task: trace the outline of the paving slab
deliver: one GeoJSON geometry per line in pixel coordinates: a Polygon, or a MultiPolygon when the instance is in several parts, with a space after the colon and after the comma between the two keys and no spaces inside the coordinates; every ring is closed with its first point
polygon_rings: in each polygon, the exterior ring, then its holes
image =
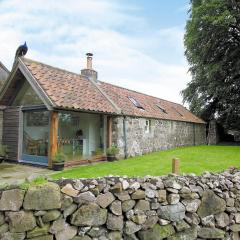
{"type": "Polygon", "coordinates": [[[17,164],[2,162],[4,163],[0,163],[0,183],[1,185],[5,183],[8,184],[13,184],[17,182],[20,182],[26,179],[27,178],[34,178],[42,176],[47,176],[51,175],[54,171],[52,171],[46,168],[30,166],[29,165],[17,164]]]}

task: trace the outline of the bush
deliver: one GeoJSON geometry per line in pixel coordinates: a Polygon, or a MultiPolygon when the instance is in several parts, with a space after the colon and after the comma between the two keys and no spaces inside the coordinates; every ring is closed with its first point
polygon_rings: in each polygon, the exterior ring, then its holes
{"type": "Polygon", "coordinates": [[[119,148],[117,148],[117,147],[113,145],[107,149],[107,155],[114,155],[114,156],[118,154],[119,152],[119,148]]]}
{"type": "Polygon", "coordinates": [[[102,155],[103,154],[103,150],[101,148],[97,148],[95,152],[95,155],[102,155]]]}
{"type": "Polygon", "coordinates": [[[66,155],[60,150],[58,150],[53,159],[54,162],[60,162],[65,161],[66,157],[66,155]]]}

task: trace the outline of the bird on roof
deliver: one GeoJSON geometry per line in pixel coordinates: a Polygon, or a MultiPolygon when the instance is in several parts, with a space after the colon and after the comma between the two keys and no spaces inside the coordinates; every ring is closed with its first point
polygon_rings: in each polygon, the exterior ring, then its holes
{"type": "Polygon", "coordinates": [[[28,50],[28,48],[26,42],[24,44],[19,46],[16,51],[15,58],[15,60],[18,56],[19,57],[26,55],[26,54],[28,50]]]}

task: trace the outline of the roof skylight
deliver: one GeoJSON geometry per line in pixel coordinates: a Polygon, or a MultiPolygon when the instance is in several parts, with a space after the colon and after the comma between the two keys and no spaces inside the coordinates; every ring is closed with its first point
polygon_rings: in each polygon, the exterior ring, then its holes
{"type": "Polygon", "coordinates": [[[177,108],[172,107],[181,117],[185,117],[184,116],[181,112],[176,109],[177,108]]]}
{"type": "Polygon", "coordinates": [[[134,106],[143,110],[145,109],[141,106],[141,105],[136,99],[132,97],[128,97],[128,98],[134,105],[134,106]]]}
{"type": "Polygon", "coordinates": [[[155,105],[164,113],[167,114],[167,113],[166,109],[161,106],[158,104],[155,105]]]}

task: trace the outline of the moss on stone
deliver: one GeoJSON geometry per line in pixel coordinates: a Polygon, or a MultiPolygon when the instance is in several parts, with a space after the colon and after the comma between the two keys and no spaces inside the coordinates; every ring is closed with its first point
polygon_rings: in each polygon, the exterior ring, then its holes
{"type": "Polygon", "coordinates": [[[153,228],[145,231],[140,231],[138,234],[139,239],[142,240],[160,240],[168,237],[174,234],[175,232],[175,231],[172,225],[170,224],[163,226],[156,224],[153,228]]]}

